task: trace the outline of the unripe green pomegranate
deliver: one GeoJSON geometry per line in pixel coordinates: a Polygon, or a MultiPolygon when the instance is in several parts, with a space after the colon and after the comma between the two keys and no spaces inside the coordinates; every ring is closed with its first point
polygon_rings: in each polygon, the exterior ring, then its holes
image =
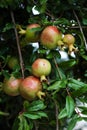
{"type": "Polygon", "coordinates": [[[37,29],[38,28],[40,28],[40,25],[36,23],[32,24],[31,24],[26,27],[26,30],[24,30],[20,27],[19,35],[20,33],[21,35],[24,34],[25,35],[26,43],[29,42],[27,43],[32,42],[30,43],[34,42],[38,42],[40,37],[40,35],[37,29]]]}
{"type": "Polygon", "coordinates": [[[29,76],[27,77],[22,81],[19,89],[20,91],[21,96],[26,99],[29,100],[33,100],[38,96],[41,100],[42,96],[46,96],[45,95],[42,91],[42,87],[41,83],[39,79],[33,76],[29,76]]]}
{"type": "Polygon", "coordinates": [[[63,38],[63,42],[64,42],[66,47],[67,45],[69,49],[69,52],[73,52],[71,51],[75,50],[77,49],[74,47],[75,40],[75,37],[71,34],[65,34],[63,38]]]}
{"type": "Polygon", "coordinates": [[[51,72],[51,64],[50,63],[47,59],[39,58],[35,60],[32,65],[32,72],[34,76],[39,77],[41,78],[41,82],[42,81],[46,80],[46,76],[48,76],[51,72]]]}
{"type": "Polygon", "coordinates": [[[9,79],[5,79],[3,85],[3,91],[8,95],[12,96],[16,96],[20,94],[19,91],[19,87],[22,80],[23,79],[18,79],[13,76],[12,75],[9,79]]]}
{"type": "Polygon", "coordinates": [[[40,40],[42,45],[49,49],[53,49],[57,47],[57,45],[58,39],[59,41],[62,37],[62,35],[58,28],[55,26],[48,26],[42,31],[40,40]]]}
{"type": "Polygon", "coordinates": [[[17,58],[18,57],[11,56],[9,59],[7,64],[10,69],[13,69],[17,66],[19,66],[19,62],[17,58]]]}

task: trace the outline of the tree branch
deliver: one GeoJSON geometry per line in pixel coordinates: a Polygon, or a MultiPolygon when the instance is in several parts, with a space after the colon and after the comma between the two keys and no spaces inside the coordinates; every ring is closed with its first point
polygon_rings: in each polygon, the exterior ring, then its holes
{"type": "Polygon", "coordinates": [[[10,12],[12,21],[14,26],[14,31],[15,33],[17,46],[19,55],[20,64],[22,75],[23,79],[24,77],[24,65],[21,51],[19,41],[18,33],[17,32],[15,20],[13,11],[11,10],[10,12]]]}
{"type": "Polygon", "coordinates": [[[55,110],[56,122],[56,130],[59,130],[59,126],[58,117],[58,106],[56,100],[54,100],[55,106],[55,110]]]}
{"type": "Polygon", "coordinates": [[[87,45],[86,42],[87,44],[86,39],[84,35],[82,27],[79,20],[77,15],[75,11],[73,10],[74,15],[77,21],[82,35],[85,45],[86,50],[87,52],[87,45]]]}
{"type": "Polygon", "coordinates": [[[38,130],[39,126],[38,122],[36,120],[34,121],[35,129],[36,130],[38,130]]]}
{"type": "Polygon", "coordinates": [[[60,73],[58,65],[56,61],[56,58],[54,56],[54,61],[57,71],[59,75],[60,79],[62,79],[62,77],[60,73]]]}

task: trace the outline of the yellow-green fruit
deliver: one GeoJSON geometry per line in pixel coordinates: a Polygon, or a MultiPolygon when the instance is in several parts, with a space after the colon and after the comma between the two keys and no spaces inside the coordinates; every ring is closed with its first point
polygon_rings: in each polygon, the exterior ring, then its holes
{"type": "Polygon", "coordinates": [[[75,37],[73,35],[69,34],[65,34],[63,40],[63,42],[67,44],[68,45],[74,44],[75,40],[75,37]]]}
{"type": "Polygon", "coordinates": [[[13,69],[17,66],[19,66],[19,63],[17,58],[12,56],[13,57],[10,57],[7,64],[10,69],[13,69]]]}
{"type": "Polygon", "coordinates": [[[4,79],[3,88],[3,90],[7,95],[12,96],[18,96],[20,94],[19,91],[19,87],[22,80],[23,79],[17,79],[13,76],[12,76],[8,79],[4,79]]]}
{"type": "Polygon", "coordinates": [[[31,24],[27,26],[26,31],[25,37],[28,42],[38,42],[40,37],[40,35],[38,31],[38,28],[40,28],[40,25],[38,24],[31,24]]]}
{"type": "Polygon", "coordinates": [[[57,47],[57,43],[59,39],[60,41],[62,39],[62,35],[59,29],[55,26],[48,26],[42,31],[40,39],[42,45],[45,47],[49,49],[53,49],[57,47]]]}
{"type": "Polygon", "coordinates": [[[48,76],[51,72],[51,64],[50,63],[47,59],[39,58],[35,60],[32,65],[32,72],[34,76],[42,78],[41,79],[41,81],[46,80],[46,77],[44,76],[48,76]]]}
{"type": "Polygon", "coordinates": [[[29,76],[25,78],[24,78],[22,82],[21,83],[20,88],[19,86],[20,93],[22,97],[28,100],[33,100],[37,98],[37,95],[41,100],[41,96],[44,96],[44,93],[42,91],[42,85],[39,79],[39,78],[33,76],[29,76]]]}

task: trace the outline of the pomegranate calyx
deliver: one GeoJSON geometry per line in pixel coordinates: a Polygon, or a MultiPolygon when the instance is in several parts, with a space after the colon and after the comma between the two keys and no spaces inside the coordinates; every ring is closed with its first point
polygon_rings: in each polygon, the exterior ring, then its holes
{"type": "Polygon", "coordinates": [[[68,52],[69,54],[73,51],[77,51],[77,48],[74,47],[72,43],[71,45],[68,46],[69,50],[68,52]]]}
{"type": "Polygon", "coordinates": [[[26,34],[26,30],[25,30],[20,27],[20,29],[19,27],[20,31],[18,33],[22,35],[26,34]]]}
{"type": "Polygon", "coordinates": [[[45,76],[46,75],[42,75],[40,78],[40,81],[43,82],[47,82],[47,80],[45,76]]]}
{"type": "Polygon", "coordinates": [[[57,45],[59,46],[63,46],[64,44],[65,43],[61,40],[58,40],[57,45]]]}
{"type": "Polygon", "coordinates": [[[37,96],[39,99],[43,100],[43,97],[45,97],[45,93],[41,91],[38,91],[37,96]]]}

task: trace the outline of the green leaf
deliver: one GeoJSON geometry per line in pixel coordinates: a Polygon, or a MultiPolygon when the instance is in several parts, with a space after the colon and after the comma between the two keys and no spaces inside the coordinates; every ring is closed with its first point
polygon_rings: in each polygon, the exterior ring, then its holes
{"type": "Polygon", "coordinates": [[[0,116],[9,116],[9,113],[0,111],[0,116]]]}
{"type": "Polygon", "coordinates": [[[57,20],[53,23],[56,25],[61,24],[65,25],[69,25],[70,23],[68,19],[64,18],[58,18],[60,19],[55,19],[57,20]]]}
{"type": "Polygon", "coordinates": [[[60,67],[64,69],[68,69],[74,66],[77,62],[76,60],[72,59],[68,61],[64,61],[59,64],[60,67]]]}
{"type": "Polygon", "coordinates": [[[78,115],[74,115],[74,116],[69,123],[67,130],[73,130],[73,129],[75,126],[79,118],[78,115]]]}
{"type": "Polygon", "coordinates": [[[19,121],[19,125],[18,130],[23,130],[23,116],[21,115],[20,114],[18,118],[20,122],[19,121]]]}
{"type": "Polygon", "coordinates": [[[46,107],[43,102],[44,101],[38,100],[37,101],[33,101],[30,105],[28,109],[29,113],[31,111],[35,111],[42,110],[46,107]]]}
{"type": "Polygon", "coordinates": [[[87,83],[86,85],[85,83],[75,79],[71,78],[68,80],[68,87],[74,89],[75,90],[79,90],[85,86],[86,87],[87,87],[87,83]]]}
{"type": "Polygon", "coordinates": [[[66,99],[66,109],[68,117],[71,117],[73,113],[75,106],[74,101],[71,96],[67,96],[66,99]]]}
{"type": "Polygon", "coordinates": [[[55,90],[59,91],[61,88],[65,88],[67,83],[67,80],[59,80],[61,81],[57,81],[48,87],[47,90],[55,90]]]}
{"type": "Polygon", "coordinates": [[[41,119],[39,118],[46,117],[47,118],[48,117],[46,113],[42,111],[39,111],[35,112],[30,112],[32,113],[24,112],[23,114],[24,116],[30,119],[41,119]]]}
{"type": "Polygon", "coordinates": [[[72,95],[76,97],[76,96],[80,96],[84,94],[85,93],[87,93],[87,85],[84,85],[84,86],[77,90],[72,92],[72,95]]]}
{"type": "Polygon", "coordinates": [[[58,119],[61,119],[67,116],[67,111],[65,107],[64,109],[62,109],[58,116],[58,119]]]}
{"type": "Polygon", "coordinates": [[[17,130],[19,126],[19,122],[20,122],[18,118],[19,117],[15,118],[12,128],[12,130],[17,130]]]}
{"type": "Polygon", "coordinates": [[[55,50],[51,50],[47,55],[46,57],[47,59],[51,59],[55,57],[56,58],[60,58],[61,56],[59,52],[55,50]]]}
{"type": "Polygon", "coordinates": [[[31,113],[24,112],[23,115],[24,116],[30,119],[40,119],[42,117],[36,113],[33,112],[31,113]]]}
{"type": "Polygon", "coordinates": [[[23,117],[23,128],[24,126],[23,130],[30,130],[29,124],[28,123],[26,119],[26,118],[23,117]]]}
{"type": "Polygon", "coordinates": [[[48,117],[46,113],[42,111],[38,111],[37,114],[41,117],[46,117],[47,118],[48,117]]]}
{"type": "Polygon", "coordinates": [[[5,32],[11,29],[13,29],[13,24],[11,23],[7,23],[3,29],[3,32],[5,32]]]}
{"type": "Polygon", "coordinates": [[[83,21],[82,21],[84,25],[87,25],[87,18],[83,18],[83,21]]]}
{"type": "Polygon", "coordinates": [[[29,14],[32,10],[32,7],[31,6],[27,6],[26,9],[29,14]]]}

